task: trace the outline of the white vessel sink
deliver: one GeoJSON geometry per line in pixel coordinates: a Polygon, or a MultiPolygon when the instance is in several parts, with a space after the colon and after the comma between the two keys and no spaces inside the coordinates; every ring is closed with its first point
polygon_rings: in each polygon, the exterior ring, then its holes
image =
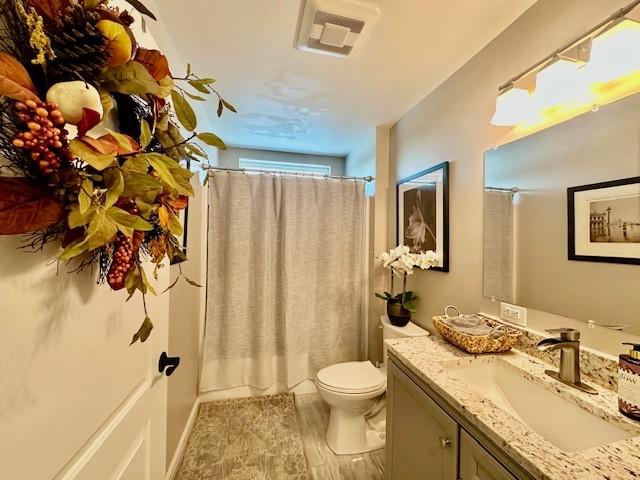
{"type": "Polygon", "coordinates": [[[451,376],[460,380],[524,423],[563,451],[572,452],[591,448],[634,437],[639,434],[624,430],[574,404],[520,375],[516,369],[502,364],[498,361],[484,362],[479,361],[470,365],[454,367],[449,370],[451,376]]]}

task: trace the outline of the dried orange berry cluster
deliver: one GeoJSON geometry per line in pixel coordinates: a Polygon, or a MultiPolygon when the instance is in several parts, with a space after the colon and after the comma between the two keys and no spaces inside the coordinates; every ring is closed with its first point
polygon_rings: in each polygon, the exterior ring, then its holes
{"type": "Polygon", "coordinates": [[[17,102],[15,106],[18,117],[29,129],[18,134],[12,141],[14,147],[28,150],[33,161],[37,163],[40,172],[44,175],[50,175],[58,171],[64,163],[73,160],[73,156],[69,148],[67,137],[67,132],[64,128],[65,121],[56,104],[51,102],[36,102],[30,99],[24,102],[17,102]]]}
{"type": "Polygon", "coordinates": [[[114,243],[115,250],[113,256],[113,260],[107,276],[107,282],[113,290],[121,290],[125,285],[126,277],[135,263],[134,247],[132,238],[126,236],[119,232],[114,243]]]}

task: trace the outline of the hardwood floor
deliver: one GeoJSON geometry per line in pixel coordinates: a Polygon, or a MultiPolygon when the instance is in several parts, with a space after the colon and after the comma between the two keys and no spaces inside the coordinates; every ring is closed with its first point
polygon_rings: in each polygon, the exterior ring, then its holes
{"type": "Polygon", "coordinates": [[[329,408],[321,399],[318,394],[308,394],[304,395],[295,395],[295,401],[304,448],[311,476],[315,480],[383,480],[384,449],[357,455],[335,455],[327,446],[324,437],[329,415],[329,408]]]}

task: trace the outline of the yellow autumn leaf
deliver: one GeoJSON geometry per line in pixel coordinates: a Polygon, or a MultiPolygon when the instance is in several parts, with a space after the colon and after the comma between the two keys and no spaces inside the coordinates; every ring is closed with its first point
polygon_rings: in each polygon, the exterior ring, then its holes
{"type": "Polygon", "coordinates": [[[158,219],[160,224],[163,229],[168,229],[169,227],[170,220],[170,216],[167,208],[164,205],[159,207],[158,212],[158,219]]]}

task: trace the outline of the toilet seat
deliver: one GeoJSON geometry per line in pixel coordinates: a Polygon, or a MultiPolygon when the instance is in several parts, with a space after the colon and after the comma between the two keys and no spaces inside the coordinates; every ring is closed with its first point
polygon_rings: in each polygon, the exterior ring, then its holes
{"type": "Polygon", "coordinates": [[[316,375],[316,381],[318,385],[326,389],[337,393],[352,394],[361,394],[375,392],[386,387],[386,378],[370,361],[363,361],[361,362],[347,362],[335,364],[321,369],[316,375]]]}

